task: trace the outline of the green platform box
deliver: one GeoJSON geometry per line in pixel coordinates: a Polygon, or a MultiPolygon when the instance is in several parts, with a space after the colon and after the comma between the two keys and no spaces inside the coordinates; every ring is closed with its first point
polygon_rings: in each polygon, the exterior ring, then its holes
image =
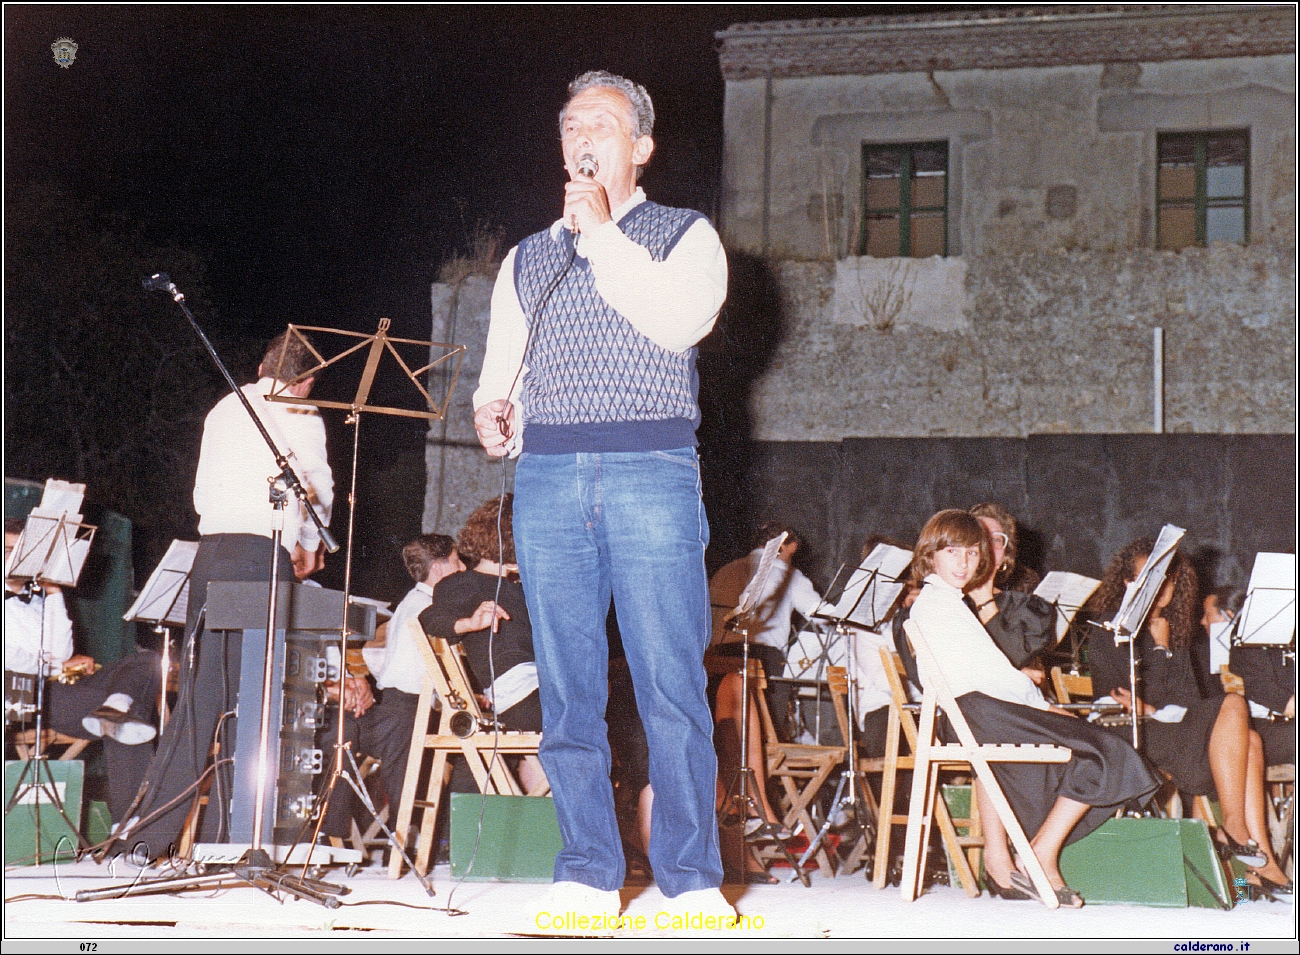
{"type": "Polygon", "coordinates": [[[17,803],[4,819],[4,865],[33,865],[59,861],[71,861],[78,846],[78,834],[81,824],[85,764],[79,760],[62,761],[43,759],[38,761],[13,760],[5,762],[4,789],[5,806],[9,807],[21,778],[23,791],[17,803]],[[63,804],[66,820],[46,794],[50,784],[63,804]],[[43,783],[43,790],[31,787],[33,781],[43,783]]]}
{"type": "Polygon", "coordinates": [[[1111,818],[1095,832],[1062,850],[1059,867],[1068,884],[1082,895],[1088,905],[1133,904],[1160,907],[1201,907],[1227,910],[1232,908],[1232,893],[1204,822],[1189,819],[1111,818]]]}
{"type": "MultiPolygon", "coordinates": [[[[941,791],[950,816],[954,819],[969,819],[970,815],[973,790],[971,784],[946,784],[941,786],[941,791]]],[[[961,886],[957,870],[944,842],[945,857],[947,858],[949,886],[961,886]]],[[[954,827],[958,836],[963,837],[969,835],[969,826],[955,824],[954,827]]],[[[982,882],[984,878],[983,857],[981,852],[981,865],[977,876],[982,882]]]]}
{"type": "Polygon", "coordinates": [[[562,845],[553,799],[545,797],[483,795],[475,793],[455,793],[451,795],[450,852],[453,880],[547,883],[553,881],[554,861],[562,845]],[[480,812],[482,816],[482,832],[479,838],[480,812]]]}
{"type": "Polygon", "coordinates": [[[111,833],[111,819],[106,801],[90,800],[88,804],[85,834],[87,841],[93,846],[106,842],[111,833]]]}

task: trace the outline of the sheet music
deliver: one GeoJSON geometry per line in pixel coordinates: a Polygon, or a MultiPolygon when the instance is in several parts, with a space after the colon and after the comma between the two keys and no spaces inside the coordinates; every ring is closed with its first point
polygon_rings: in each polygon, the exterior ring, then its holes
{"type": "Polygon", "coordinates": [[[1117,643],[1126,641],[1140,627],[1163,585],[1167,569],[1176,551],[1177,544],[1185,533],[1185,529],[1170,525],[1164,525],[1142,571],[1134,581],[1127,585],[1123,601],[1120,608],[1111,622],[1117,643]]]}
{"type": "Polygon", "coordinates": [[[94,528],[79,524],[81,515],[43,514],[36,508],[28,516],[24,529],[5,569],[6,577],[37,579],[62,586],[75,587],[93,540],[94,528]]]}
{"type": "Polygon", "coordinates": [[[778,536],[770,540],[766,544],[757,570],[742,592],[737,606],[728,619],[742,616],[753,609],[753,605],[758,596],[766,593],[766,586],[774,565],[778,558],[778,553],[788,535],[785,531],[778,536]]]}
{"type": "Polygon", "coordinates": [[[46,482],[41,502],[36,511],[56,517],[63,514],[77,514],[76,521],[80,521],[81,506],[84,499],[85,485],[49,478],[46,482]]]}
{"type": "Polygon", "coordinates": [[[1211,623],[1209,628],[1210,646],[1210,652],[1209,669],[1211,674],[1217,677],[1220,673],[1222,668],[1229,666],[1231,642],[1232,621],[1211,623]]]}
{"type": "Polygon", "coordinates": [[[1078,611],[1090,597],[1099,585],[1100,581],[1083,575],[1059,571],[1052,571],[1045,576],[1033,593],[1056,607],[1056,638],[1058,642],[1063,638],[1078,611]]]}
{"type": "Polygon", "coordinates": [[[881,542],[877,545],[850,578],[834,608],[832,616],[849,619],[872,630],[882,621],[903,589],[902,575],[911,561],[913,552],[881,542]],[[864,589],[870,585],[870,593],[864,594],[864,589]]]}
{"type": "Polygon", "coordinates": [[[1274,553],[1258,553],[1251,574],[1246,602],[1242,609],[1242,618],[1238,631],[1238,643],[1255,645],[1284,645],[1294,642],[1296,623],[1295,593],[1296,585],[1296,559],[1294,554],[1274,553]]]}
{"type": "Polygon", "coordinates": [[[189,574],[199,546],[197,542],[173,540],[160,562],[151,574],[144,588],[123,617],[128,621],[137,620],[181,627],[186,623],[189,591],[189,574]]]}

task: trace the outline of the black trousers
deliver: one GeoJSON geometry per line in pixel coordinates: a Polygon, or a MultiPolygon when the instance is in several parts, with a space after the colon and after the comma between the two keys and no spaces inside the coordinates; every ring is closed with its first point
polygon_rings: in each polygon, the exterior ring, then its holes
{"type": "MultiPolygon", "coordinates": [[[[157,654],[141,651],[105,665],[99,671],[72,684],[48,683],[46,689],[46,713],[49,727],[61,733],[83,739],[93,739],[82,724],[83,718],[95,712],[111,694],[122,693],[132,697],[131,717],[141,722],[154,723],[160,683],[160,659],[157,654]]],[[[109,811],[114,822],[120,822],[134,800],[154,754],[152,742],[128,746],[105,736],[103,742],[108,774],[109,811]]]]}
{"type": "MultiPolygon", "coordinates": [[[[383,792],[389,806],[388,823],[391,829],[396,823],[419,696],[391,688],[380,691],[378,700],[359,719],[345,713],[344,731],[346,740],[352,741],[352,752],[359,767],[366,755],[380,759],[379,773],[383,792]]],[[[358,811],[367,816],[351,787],[341,779],[335,786],[322,829],[325,834],[343,838],[350,834],[349,820],[357,816],[360,828],[368,826],[371,819],[358,817],[358,811]]],[[[336,730],[337,709],[332,708],[330,721],[317,739],[327,768],[332,767],[333,747],[337,739],[336,730]]],[[[383,804],[376,801],[376,810],[383,804]]]]}
{"type": "MultiPolygon", "coordinates": [[[[166,857],[176,843],[194,798],[186,791],[205,770],[220,716],[234,709],[239,689],[242,634],[204,631],[194,639],[195,658],[192,679],[182,689],[175,712],[159,743],[158,751],[146,777],[147,791],[134,816],[158,815],[127,835],[129,845],[152,858],[166,857]]],[[[191,573],[186,634],[192,633],[206,602],[208,586],[213,581],[269,582],[272,563],[271,539],[256,534],[205,535],[201,540],[191,573]]],[[[228,838],[227,810],[233,773],[229,764],[223,764],[214,780],[200,832],[200,841],[213,842],[228,838]]],[[[236,736],[233,717],[223,723],[220,757],[231,757],[236,736]]],[[[293,582],[291,556],[281,547],[279,578],[284,583],[293,582]]],[[[182,659],[182,681],[185,685],[190,661],[182,659]]]]}

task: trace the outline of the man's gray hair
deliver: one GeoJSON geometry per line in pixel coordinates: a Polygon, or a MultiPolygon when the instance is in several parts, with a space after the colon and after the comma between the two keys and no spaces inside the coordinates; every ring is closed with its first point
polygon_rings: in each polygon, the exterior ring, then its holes
{"type": "Polygon", "coordinates": [[[580,75],[569,84],[566,104],[560,115],[561,135],[568,104],[577,95],[587,89],[594,87],[606,87],[614,89],[624,94],[632,105],[634,121],[633,138],[652,135],[655,116],[651,98],[643,86],[625,78],[602,70],[593,70],[580,75]]]}

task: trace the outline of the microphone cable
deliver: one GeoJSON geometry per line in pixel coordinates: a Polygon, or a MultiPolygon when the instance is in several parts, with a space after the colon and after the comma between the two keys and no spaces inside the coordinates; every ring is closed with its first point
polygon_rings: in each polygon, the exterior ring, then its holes
{"type": "MultiPolygon", "coordinates": [[[[529,325],[520,361],[506,396],[510,400],[524,368],[538,327],[541,323],[545,309],[555,291],[571,269],[576,258],[576,243],[578,238],[574,235],[564,265],[558,269],[545,288],[529,325]]],[[[500,607],[500,594],[505,574],[502,517],[507,490],[506,459],[504,454],[501,459],[501,482],[498,500],[497,527],[497,578],[493,601],[494,619],[488,633],[489,687],[496,682],[494,645],[496,628],[496,612],[500,607]]],[[[474,847],[464,875],[454,882],[444,910],[449,914],[464,914],[452,909],[452,899],[458,886],[469,877],[477,860],[481,845],[487,793],[482,792],[474,847]]],[[[488,780],[499,755],[501,725],[493,698],[493,748],[488,767],[488,780]]]]}

